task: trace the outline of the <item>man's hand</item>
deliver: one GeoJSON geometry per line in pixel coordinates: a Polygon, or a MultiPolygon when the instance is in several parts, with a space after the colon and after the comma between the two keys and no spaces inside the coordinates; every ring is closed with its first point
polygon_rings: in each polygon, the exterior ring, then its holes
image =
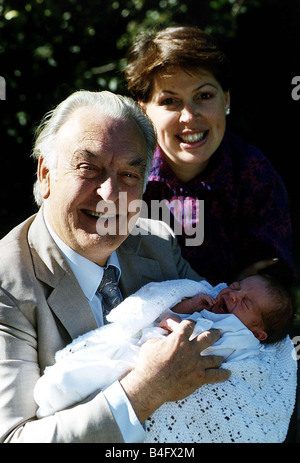
{"type": "Polygon", "coordinates": [[[278,258],[271,258],[269,259],[262,260],[254,263],[239,273],[237,277],[237,280],[241,280],[250,276],[256,275],[259,271],[263,270],[278,263],[278,258]]]}
{"type": "Polygon", "coordinates": [[[195,323],[189,320],[185,320],[175,326],[173,331],[167,338],[150,340],[142,346],[137,367],[124,377],[120,382],[130,401],[140,422],[144,422],[151,414],[165,402],[179,400],[185,398],[198,388],[205,384],[225,381],[230,377],[230,371],[219,368],[224,358],[213,356],[200,356],[201,352],[219,339],[220,333],[216,330],[203,333],[191,341],[188,341],[193,331],[195,323]]]}

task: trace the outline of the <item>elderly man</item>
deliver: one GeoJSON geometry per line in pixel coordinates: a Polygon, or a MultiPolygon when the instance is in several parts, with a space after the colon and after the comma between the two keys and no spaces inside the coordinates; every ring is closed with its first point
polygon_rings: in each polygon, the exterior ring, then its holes
{"type": "Polygon", "coordinates": [[[1,266],[0,271],[0,433],[2,442],[141,442],[144,437],[143,421],[165,402],[183,398],[205,383],[222,381],[228,379],[228,372],[219,368],[222,360],[215,356],[201,357],[200,352],[219,338],[219,332],[206,333],[190,342],[189,337],[193,328],[193,321],[182,322],[177,330],[163,340],[146,343],[141,353],[137,367],[121,380],[94,394],[72,408],[61,411],[52,416],[37,420],[33,391],[35,384],[47,365],[53,364],[55,352],[80,335],[105,323],[103,311],[108,305],[101,280],[107,269],[112,269],[115,277],[114,292],[120,289],[122,296],[126,297],[148,282],[180,278],[201,279],[182,258],[172,233],[154,233],[159,223],[152,223],[151,234],[147,234],[149,220],[141,219],[136,223],[135,233],[129,234],[136,217],[129,207],[125,210],[121,205],[119,193],[126,194],[128,204],[141,198],[155,143],[155,137],[152,125],[131,100],[105,92],[76,92],[59,105],[42,123],[35,145],[34,153],[38,161],[38,181],[35,187],[37,202],[41,206],[38,214],[16,227],[0,243],[1,266]],[[99,223],[114,219],[117,233],[99,233],[99,223]],[[99,202],[115,207],[115,213],[99,212],[99,202]],[[125,234],[120,232],[121,223],[124,230],[124,223],[128,224],[125,234]]]}

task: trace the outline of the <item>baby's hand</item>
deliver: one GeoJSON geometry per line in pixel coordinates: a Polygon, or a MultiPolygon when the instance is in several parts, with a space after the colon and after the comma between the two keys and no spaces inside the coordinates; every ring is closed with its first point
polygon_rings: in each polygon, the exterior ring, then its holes
{"type": "Polygon", "coordinates": [[[158,326],[159,327],[164,329],[170,332],[174,331],[179,323],[181,323],[182,319],[179,316],[175,315],[170,315],[161,320],[161,321],[158,326]]]}
{"type": "Polygon", "coordinates": [[[200,293],[195,296],[191,298],[182,301],[171,308],[172,312],[183,314],[191,314],[195,312],[199,312],[204,309],[208,309],[216,303],[216,301],[213,297],[203,293],[200,293]]]}

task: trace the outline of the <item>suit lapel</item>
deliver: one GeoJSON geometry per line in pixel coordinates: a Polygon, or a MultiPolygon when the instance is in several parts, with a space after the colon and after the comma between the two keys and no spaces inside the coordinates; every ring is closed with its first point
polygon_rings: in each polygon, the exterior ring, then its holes
{"type": "Polygon", "coordinates": [[[86,332],[98,328],[91,309],[85,296],[71,270],[50,235],[44,222],[42,208],[37,215],[30,229],[28,238],[31,249],[34,267],[37,278],[53,288],[47,300],[47,302],[52,310],[73,339],[86,332]]]}
{"type": "Polygon", "coordinates": [[[73,274],[65,273],[51,293],[47,301],[52,310],[59,319],[70,335],[72,339],[73,339],[84,333],[97,328],[97,325],[94,317],[86,298],[73,274]]]}
{"type": "Polygon", "coordinates": [[[163,281],[163,276],[161,268],[157,261],[146,257],[138,256],[138,253],[141,241],[141,236],[134,236],[130,235],[120,247],[117,251],[119,261],[122,272],[121,274],[120,287],[123,297],[127,297],[135,292],[147,283],[154,281],[163,281]]]}

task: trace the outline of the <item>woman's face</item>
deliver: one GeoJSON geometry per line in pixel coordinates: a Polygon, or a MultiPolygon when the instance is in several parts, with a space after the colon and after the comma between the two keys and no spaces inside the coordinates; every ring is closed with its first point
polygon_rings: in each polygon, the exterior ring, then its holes
{"type": "Polygon", "coordinates": [[[156,127],[159,144],[167,157],[167,161],[177,177],[184,181],[188,181],[204,170],[208,163],[210,158],[220,144],[224,135],[225,127],[226,110],[229,108],[230,100],[229,92],[224,92],[220,84],[209,71],[203,70],[195,74],[190,74],[178,67],[174,67],[167,72],[155,74],[151,97],[147,103],[141,102],[142,106],[156,127]]]}

